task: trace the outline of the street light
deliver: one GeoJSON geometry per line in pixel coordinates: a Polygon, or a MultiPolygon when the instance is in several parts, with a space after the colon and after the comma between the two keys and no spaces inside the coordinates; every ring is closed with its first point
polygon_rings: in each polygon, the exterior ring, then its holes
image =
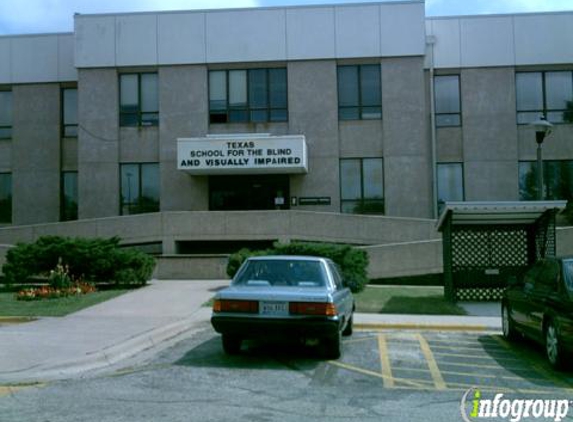
{"type": "Polygon", "coordinates": [[[543,115],[537,120],[529,124],[534,128],[536,134],[537,150],[537,199],[542,201],[543,197],[543,172],[542,149],[542,145],[545,138],[551,134],[553,126],[550,122],[547,121],[544,115],[543,115]]]}

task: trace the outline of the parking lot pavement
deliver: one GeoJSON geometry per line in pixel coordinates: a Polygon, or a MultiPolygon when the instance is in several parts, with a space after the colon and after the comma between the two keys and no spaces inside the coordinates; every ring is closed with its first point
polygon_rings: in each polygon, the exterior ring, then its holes
{"type": "Polygon", "coordinates": [[[455,332],[421,331],[417,332],[385,331],[356,333],[351,339],[346,340],[344,354],[340,360],[327,363],[359,376],[374,378],[380,380],[383,387],[393,389],[426,390],[451,390],[466,391],[470,388],[478,388],[482,391],[555,395],[573,392],[573,378],[571,373],[559,373],[552,371],[544,359],[542,350],[534,344],[524,341],[517,343],[508,343],[498,332],[455,332]]]}

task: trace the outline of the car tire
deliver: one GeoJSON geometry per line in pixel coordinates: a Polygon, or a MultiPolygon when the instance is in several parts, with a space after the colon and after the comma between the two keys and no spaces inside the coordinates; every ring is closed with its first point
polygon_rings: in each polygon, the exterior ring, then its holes
{"type": "Polygon", "coordinates": [[[508,340],[514,340],[518,338],[518,333],[515,328],[514,323],[511,317],[510,310],[509,306],[505,302],[502,305],[501,317],[502,315],[502,332],[504,337],[508,340]]]}
{"type": "Polygon", "coordinates": [[[546,325],[544,332],[545,336],[545,348],[546,356],[548,360],[550,365],[555,369],[563,369],[563,352],[561,340],[559,333],[558,326],[550,319],[546,325]]]}
{"type": "Polygon", "coordinates": [[[222,334],[222,344],[224,352],[229,355],[236,355],[240,353],[242,342],[241,338],[236,336],[227,334],[222,334]]]}
{"type": "Polygon", "coordinates": [[[352,314],[347,322],[346,326],[342,333],[343,336],[351,336],[353,333],[353,316],[352,314]]]}
{"type": "Polygon", "coordinates": [[[342,345],[341,333],[337,331],[337,334],[331,337],[328,337],[323,340],[324,354],[324,358],[331,360],[339,359],[341,355],[342,345]]]}

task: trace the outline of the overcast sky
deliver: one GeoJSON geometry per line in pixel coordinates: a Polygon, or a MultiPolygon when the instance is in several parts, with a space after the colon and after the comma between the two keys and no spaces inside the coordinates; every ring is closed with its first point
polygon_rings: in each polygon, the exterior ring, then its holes
{"type": "MultiPolygon", "coordinates": [[[[0,0],[0,35],[53,32],[68,32],[73,30],[73,13],[108,13],[138,11],[176,10],[255,7],[313,4],[354,3],[368,2],[370,0],[96,0],[0,0]]],[[[426,0],[426,15],[433,16],[504,13],[513,13],[573,10],[573,0],[426,0]]]]}

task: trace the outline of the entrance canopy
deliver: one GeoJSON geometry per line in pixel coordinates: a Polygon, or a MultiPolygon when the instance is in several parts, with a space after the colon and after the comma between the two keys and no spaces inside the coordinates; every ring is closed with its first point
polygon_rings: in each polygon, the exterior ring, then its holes
{"type": "Polygon", "coordinates": [[[443,235],[443,257],[445,292],[447,298],[451,300],[486,300],[499,299],[510,278],[519,276],[529,265],[546,256],[554,256],[556,252],[555,215],[566,207],[566,201],[525,201],[521,202],[447,202],[436,227],[443,235]]]}
{"type": "Polygon", "coordinates": [[[209,135],[204,138],[181,138],[177,140],[177,151],[178,169],[193,175],[225,175],[248,174],[292,174],[308,172],[308,156],[305,135],[273,136],[266,134],[242,134],[226,135],[209,135]]]}

